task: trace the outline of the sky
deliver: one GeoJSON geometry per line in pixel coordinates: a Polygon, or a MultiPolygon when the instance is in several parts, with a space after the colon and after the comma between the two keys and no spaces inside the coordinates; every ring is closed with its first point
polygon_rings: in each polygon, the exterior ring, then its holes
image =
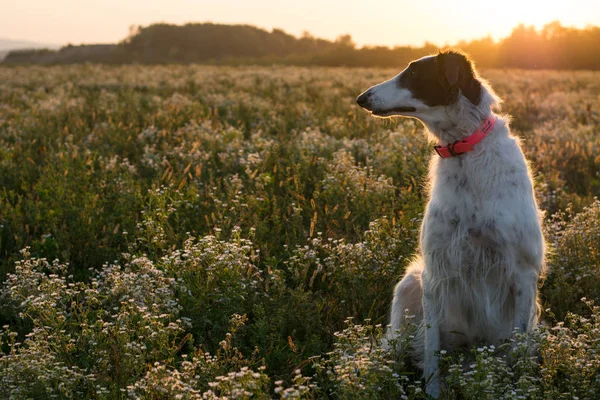
{"type": "Polygon", "coordinates": [[[438,45],[453,44],[461,40],[468,40],[489,36],[498,39],[509,35],[513,27],[520,23],[542,27],[545,23],[558,20],[564,25],[582,28],[588,25],[600,25],[600,0],[530,0],[464,0],[460,1],[440,0],[199,0],[0,0],[0,38],[26,40],[54,44],[107,43],[120,41],[126,37],[131,25],[148,25],[157,21],[179,24],[190,22],[245,23],[268,29],[279,28],[299,37],[305,30],[318,37],[333,39],[342,34],[351,34],[357,45],[421,45],[427,41],[438,45]]]}

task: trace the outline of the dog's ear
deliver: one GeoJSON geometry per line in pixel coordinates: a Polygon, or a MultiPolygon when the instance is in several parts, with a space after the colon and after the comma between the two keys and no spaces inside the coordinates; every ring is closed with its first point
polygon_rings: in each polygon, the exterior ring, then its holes
{"type": "Polygon", "coordinates": [[[443,67],[442,71],[445,76],[447,82],[450,87],[456,86],[458,83],[462,65],[460,57],[455,57],[454,54],[440,54],[443,67]]]}
{"type": "Polygon", "coordinates": [[[481,82],[477,79],[472,62],[463,54],[455,51],[440,52],[437,57],[438,61],[440,77],[448,87],[449,100],[455,101],[458,95],[459,91],[474,105],[478,105],[481,99],[481,82]]]}

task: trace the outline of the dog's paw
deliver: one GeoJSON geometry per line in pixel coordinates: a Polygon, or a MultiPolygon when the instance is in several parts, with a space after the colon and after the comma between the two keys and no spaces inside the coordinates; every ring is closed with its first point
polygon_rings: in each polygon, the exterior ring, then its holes
{"type": "Polygon", "coordinates": [[[429,373],[426,373],[425,376],[427,378],[425,392],[429,397],[437,399],[440,395],[441,390],[440,383],[439,370],[433,370],[429,373]]]}
{"type": "Polygon", "coordinates": [[[426,394],[431,397],[435,399],[439,398],[440,394],[440,387],[439,380],[436,376],[430,380],[426,387],[426,394]]]}

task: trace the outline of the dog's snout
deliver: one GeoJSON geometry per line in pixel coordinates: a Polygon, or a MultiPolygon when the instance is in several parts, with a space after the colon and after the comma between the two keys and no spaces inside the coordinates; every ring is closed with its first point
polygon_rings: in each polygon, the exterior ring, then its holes
{"type": "Polygon", "coordinates": [[[356,100],[358,105],[364,108],[369,109],[370,103],[370,99],[373,93],[368,90],[359,95],[356,100]]]}

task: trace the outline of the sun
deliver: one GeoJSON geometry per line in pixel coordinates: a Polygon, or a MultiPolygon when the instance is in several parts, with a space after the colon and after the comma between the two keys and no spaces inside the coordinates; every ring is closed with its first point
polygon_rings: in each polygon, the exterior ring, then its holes
{"type": "Polygon", "coordinates": [[[523,24],[540,29],[545,25],[557,20],[563,25],[582,28],[594,21],[584,19],[590,14],[581,13],[581,9],[585,9],[589,2],[589,9],[597,9],[599,5],[594,1],[579,1],[575,2],[559,1],[538,1],[516,0],[506,0],[502,2],[500,6],[491,2],[481,2],[474,0],[473,3],[477,3],[479,7],[483,7],[487,16],[486,20],[489,25],[491,35],[497,39],[507,36],[516,25],[523,24]]]}

